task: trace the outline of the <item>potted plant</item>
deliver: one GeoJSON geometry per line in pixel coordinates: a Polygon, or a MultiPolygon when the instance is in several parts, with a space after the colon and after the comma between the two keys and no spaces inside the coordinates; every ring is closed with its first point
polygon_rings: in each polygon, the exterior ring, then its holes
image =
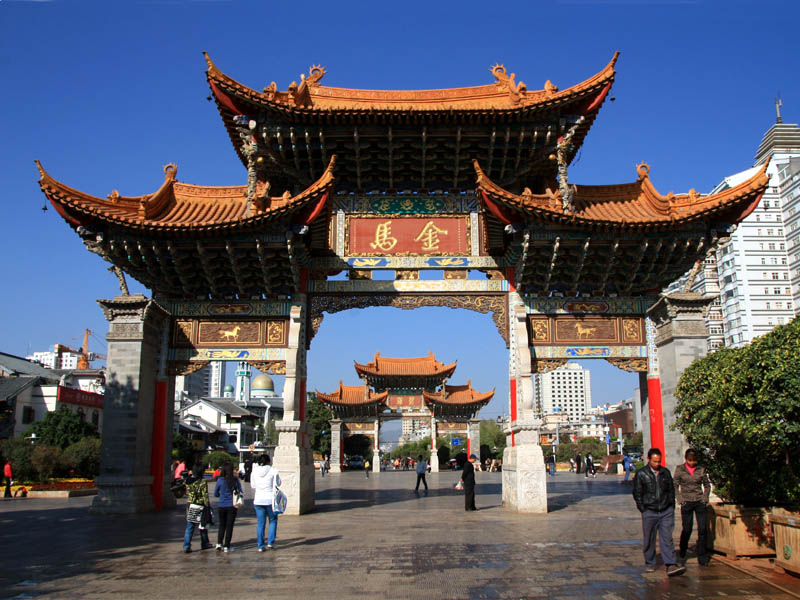
{"type": "Polygon", "coordinates": [[[685,437],[689,444],[703,454],[716,493],[725,503],[709,506],[709,546],[732,557],[744,555],[771,555],[775,553],[775,531],[769,517],[772,508],[800,505],[800,481],[797,470],[800,450],[800,318],[786,325],[780,326],[745,347],[722,349],[694,362],[682,375],[677,388],[676,427],[685,437]]]}

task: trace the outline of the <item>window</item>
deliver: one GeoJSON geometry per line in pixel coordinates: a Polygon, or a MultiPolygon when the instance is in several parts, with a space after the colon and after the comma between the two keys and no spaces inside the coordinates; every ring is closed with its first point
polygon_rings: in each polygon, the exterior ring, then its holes
{"type": "Polygon", "coordinates": [[[24,406],[22,414],[22,424],[29,424],[35,421],[35,408],[28,406],[24,406]]]}
{"type": "MultiPolygon", "coordinates": [[[[777,287],[773,290],[775,295],[780,295],[780,288],[777,287]]],[[[788,294],[788,291],[787,292],[788,294]]]]}
{"type": "Polygon", "coordinates": [[[761,264],[764,265],[766,264],[766,259],[765,257],[761,257],[761,264]]]}
{"type": "MultiPolygon", "coordinates": [[[[783,303],[781,302],[777,302],[776,301],[775,306],[777,310],[781,310],[783,307],[783,303]]],[[[769,303],[767,303],[767,309],[769,309],[769,303]]]]}
{"type": "Polygon", "coordinates": [[[775,250],[775,243],[768,243],[768,249],[771,250],[775,250]]]}
{"type": "MultiPolygon", "coordinates": [[[[791,289],[787,287],[786,289],[785,287],[785,294],[787,295],[791,295],[791,289]]],[[[778,289],[780,288],[775,288],[778,289]]]]}
{"type": "Polygon", "coordinates": [[[771,260],[771,264],[776,265],[777,263],[777,259],[776,257],[772,257],[771,260]]]}
{"type": "Polygon", "coordinates": [[[773,234],[773,229],[769,228],[767,230],[767,234],[768,236],[772,236],[773,234]]]}
{"type": "Polygon", "coordinates": [[[771,305],[770,302],[766,302],[766,305],[765,303],[766,310],[770,310],[771,309],[771,305]]]}
{"type": "Polygon", "coordinates": [[[762,230],[761,228],[757,228],[757,235],[760,236],[762,235],[762,230]]]}
{"type": "Polygon", "coordinates": [[[777,317],[777,321],[779,325],[785,324],[784,323],[784,317],[777,317]]]}
{"type": "Polygon", "coordinates": [[[779,273],[777,272],[772,272],[772,279],[774,280],[778,280],[779,278],[779,273]]]}

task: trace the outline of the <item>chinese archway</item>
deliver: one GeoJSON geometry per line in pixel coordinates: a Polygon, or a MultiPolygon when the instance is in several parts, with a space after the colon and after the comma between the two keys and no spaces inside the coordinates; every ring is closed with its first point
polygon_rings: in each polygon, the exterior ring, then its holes
{"type": "Polygon", "coordinates": [[[439,436],[456,434],[465,438],[467,454],[479,452],[479,423],[476,418],[477,412],[493,398],[495,392],[480,393],[472,389],[470,381],[465,385],[446,385],[455,370],[456,363],[446,365],[436,360],[432,352],[423,357],[405,358],[384,357],[377,351],[373,360],[366,364],[355,363],[356,372],[364,381],[363,386],[344,386],[341,381],[337,390],[331,393],[316,392],[316,397],[332,411],[334,418],[331,422],[331,450],[330,463],[332,472],[340,472],[344,457],[344,436],[358,434],[371,437],[373,453],[371,464],[374,471],[380,472],[379,439],[381,421],[394,418],[427,422],[431,435],[431,469],[438,472],[439,462],[436,442],[439,436]]]}
{"type": "Polygon", "coordinates": [[[742,184],[715,195],[659,193],[651,182],[649,166],[640,164],[627,184],[595,186],[570,183],[567,170],[604,103],[614,80],[617,55],[597,74],[564,90],[547,80],[541,90],[530,88],[499,64],[491,68],[488,84],[452,89],[397,91],[352,89],[322,85],[326,70],[317,65],[282,92],[274,82],[261,91],[242,84],[221,72],[206,55],[211,94],[243,168],[240,185],[216,187],[179,182],[177,166],[167,164],[163,183],[151,195],[98,197],[70,188],[40,168],[40,186],[59,214],[92,251],[108,261],[121,283],[122,295],[100,302],[109,323],[109,352],[102,467],[93,511],[132,512],[167,506],[173,376],[199,369],[212,360],[246,361],[264,372],[285,373],[285,410],[275,456],[289,499],[289,514],[314,510],[314,472],[305,413],[306,353],[326,313],[368,306],[443,306],[489,313],[509,350],[509,415],[502,484],[504,506],[523,512],[546,512],[546,484],[531,379],[532,372],[557,367],[570,358],[600,358],[641,374],[649,419],[646,441],[674,452],[661,403],[671,397],[685,347],[690,349],[701,301],[688,294],[661,296],[660,290],[689,270],[755,207],[767,185],[766,166],[742,184]],[[152,298],[126,294],[125,273],[152,290],[152,298]],[[376,270],[393,273],[392,279],[372,280],[376,270]],[[420,279],[421,270],[440,274],[438,279],[420,279]],[[345,271],[347,280],[330,279],[345,271]]]}

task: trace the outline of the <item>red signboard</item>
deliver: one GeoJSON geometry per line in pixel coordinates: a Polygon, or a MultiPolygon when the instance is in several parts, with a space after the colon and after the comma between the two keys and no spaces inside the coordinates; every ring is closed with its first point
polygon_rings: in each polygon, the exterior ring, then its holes
{"type": "Polygon", "coordinates": [[[57,394],[57,403],[61,403],[79,406],[84,406],[94,408],[103,409],[104,405],[104,396],[99,394],[83,391],[79,389],[70,388],[59,386],[57,394]]]}
{"type": "Polygon", "coordinates": [[[421,395],[389,395],[386,403],[389,408],[394,409],[405,407],[421,407],[423,403],[421,395]]]}
{"type": "Polygon", "coordinates": [[[349,239],[348,250],[350,255],[368,256],[389,255],[437,256],[452,255],[466,255],[470,253],[469,238],[469,226],[467,217],[454,216],[452,217],[388,217],[384,218],[354,217],[349,218],[349,239]]]}

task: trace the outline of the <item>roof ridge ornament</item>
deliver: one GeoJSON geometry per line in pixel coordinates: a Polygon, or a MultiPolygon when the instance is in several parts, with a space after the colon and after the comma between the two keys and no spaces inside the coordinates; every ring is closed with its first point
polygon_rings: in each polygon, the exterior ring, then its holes
{"type": "Polygon", "coordinates": [[[517,84],[515,81],[515,73],[508,74],[504,65],[498,63],[489,68],[496,80],[495,84],[502,88],[506,88],[512,100],[515,104],[520,102],[523,97],[525,97],[527,90],[527,86],[521,81],[517,84]]]}
{"type": "Polygon", "coordinates": [[[312,65],[309,69],[309,73],[307,77],[303,74],[300,75],[301,81],[305,81],[307,85],[314,86],[319,84],[319,82],[328,71],[320,64],[318,65],[312,65]]]}

